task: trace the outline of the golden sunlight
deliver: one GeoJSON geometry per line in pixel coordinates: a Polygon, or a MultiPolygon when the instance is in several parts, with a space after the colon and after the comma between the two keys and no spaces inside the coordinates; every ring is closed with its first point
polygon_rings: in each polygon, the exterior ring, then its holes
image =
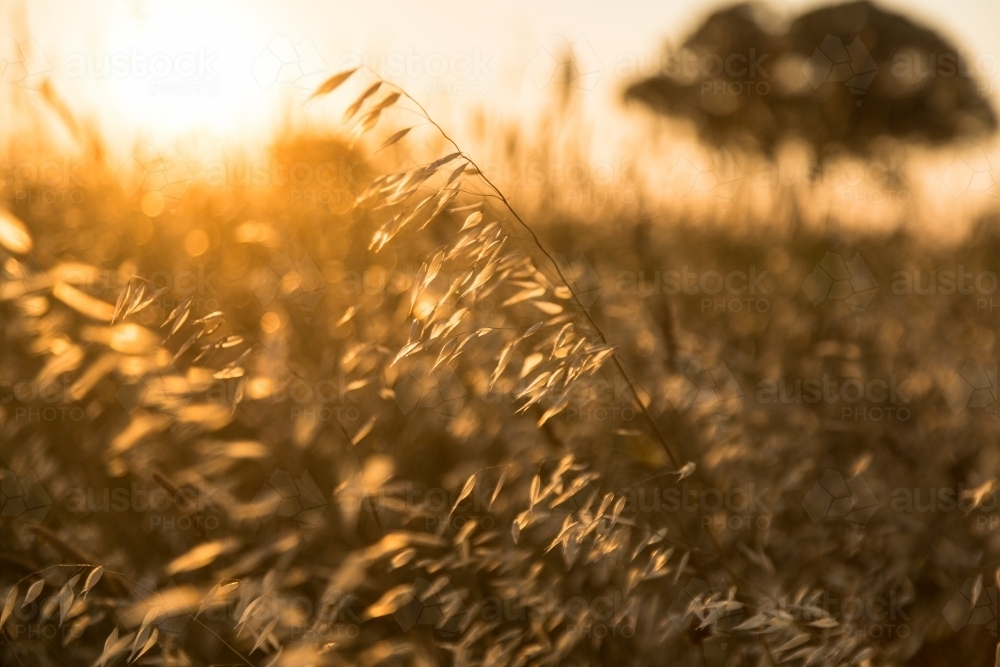
{"type": "Polygon", "coordinates": [[[491,667],[844,667],[997,667],[1000,587],[1000,73],[998,0],[240,0],[0,0],[0,140],[0,666],[491,667]]]}
{"type": "Polygon", "coordinates": [[[261,34],[268,32],[265,18],[251,7],[233,3],[205,3],[186,0],[174,1],[158,0],[145,4],[140,15],[121,9],[116,11],[108,28],[106,52],[74,54],[66,58],[65,75],[112,79],[110,106],[117,108],[127,122],[145,130],[176,135],[195,130],[227,131],[236,127],[263,128],[273,123],[275,105],[266,103],[264,90],[247,66],[262,49],[261,34]]]}

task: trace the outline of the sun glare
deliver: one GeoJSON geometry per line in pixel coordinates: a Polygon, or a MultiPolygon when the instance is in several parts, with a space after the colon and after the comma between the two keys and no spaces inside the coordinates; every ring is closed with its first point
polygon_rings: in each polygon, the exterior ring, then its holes
{"type": "Polygon", "coordinates": [[[108,48],[106,53],[81,55],[77,62],[68,63],[68,72],[75,66],[83,75],[111,80],[110,93],[129,122],[140,128],[175,134],[204,129],[227,133],[236,129],[251,130],[263,128],[272,120],[273,104],[267,104],[267,92],[252,75],[249,65],[267,43],[267,28],[265,20],[245,5],[158,1],[146,4],[138,15],[124,11],[117,15],[108,33],[108,48]]]}

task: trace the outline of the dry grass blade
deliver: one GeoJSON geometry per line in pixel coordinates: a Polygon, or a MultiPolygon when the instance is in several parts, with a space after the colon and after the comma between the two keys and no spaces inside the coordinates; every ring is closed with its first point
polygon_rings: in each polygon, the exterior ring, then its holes
{"type": "Polygon", "coordinates": [[[154,292],[145,300],[137,304],[130,312],[130,314],[139,313],[151,305],[157,300],[159,299],[168,292],[168,288],[161,288],[154,292]]]}
{"type": "Polygon", "coordinates": [[[328,94],[335,90],[352,76],[359,68],[355,67],[335,74],[326,80],[315,90],[310,99],[328,94]]]}
{"type": "MultiPolygon", "coordinates": [[[[481,223],[483,219],[483,211],[475,211],[467,217],[463,225],[459,231],[462,232],[475,227],[481,223]]],[[[464,164],[460,169],[464,168],[464,164]]]]}
{"type": "Polygon", "coordinates": [[[173,356],[168,364],[174,365],[178,360],[202,335],[202,331],[198,331],[190,336],[181,346],[173,356]]]}
{"type": "Polygon", "coordinates": [[[251,651],[251,654],[258,650],[262,646],[264,642],[272,636],[272,634],[280,619],[276,617],[270,621],[260,633],[251,651]]]}
{"type": "Polygon", "coordinates": [[[1,247],[16,255],[26,255],[31,252],[33,245],[31,237],[24,223],[4,209],[0,207],[0,247],[1,247]]]}
{"type": "Polygon", "coordinates": [[[192,302],[191,297],[186,297],[173,309],[165,320],[161,325],[161,327],[165,328],[178,317],[183,313],[186,313],[192,302]]]}
{"type": "Polygon", "coordinates": [[[18,593],[18,589],[16,585],[10,588],[7,592],[0,616],[0,630],[2,630],[8,619],[13,611],[18,593]]]}
{"type": "Polygon", "coordinates": [[[113,324],[119,319],[126,303],[130,301],[132,292],[132,285],[130,281],[126,286],[126,289],[120,293],[111,318],[110,323],[113,324]]]}
{"type": "Polygon", "coordinates": [[[180,328],[184,325],[190,314],[190,310],[186,308],[179,316],[174,323],[167,337],[169,338],[176,334],[180,328]]]}
{"type": "Polygon", "coordinates": [[[365,438],[373,429],[377,420],[377,416],[371,416],[355,433],[351,438],[350,443],[354,447],[365,438]]]}
{"type": "Polygon", "coordinates": [[[134,657],[129,659],[133,662],[136,662],[154,646],[155,646],[159,638],[159,628],[153,628],[147,639],[142,647],[134,657]]]}
{"type": "Polygon", "coordinates": [[[92,569],[85,581],[82,591],[83,594],[88,593],[102,578],[104,571],[103,566],[99,566],[92,569]]]}
{"type": "Polygon", "coordinates": [[[95,662],[95,666],[104,667],[108,661],[120,652],[124,650],[128,642],[125,640],[119,640],[119,632],[116,626],[106,639],[102,653],[95,662]]]}
{"type": "Polygon", "coordinates": [[[373,111],[364,115],[352,132],[352,147],[362,135],[373,129],[377,124],[381,115],[381,111],[373,111]]]}
{"type": "Polygon", "coordinates": [[[220,556],[237,545],[231,540],[217,540],[201,544],[175,559],[166,567],[167,576],[202,568],[213,562],[220,556]]]}
{"type": "Polygon", "coordinates": [[[368,113],[377,113],[395,104],[400,98],[400,92],[393,92],[372,106],[368,113]]]}
{"type": "Polygon", "coordinates": [[[114,306],[89,295],[64,282],[56,282],[52,288],[52,296],[78,312],[90,318],[103,322],[110,323],[114,314],[114,306]]]}
{"type": "Polygon", "coordinates": [[[22,602],[21,607],[23,609],[25,608],[38,598],[41,593],[44,586],[44,580],[40,579],[31,584],[28,589],[24,599],[22,602]]]}
{"type": "Polygon", "coordinates": [[[392,135],[384,142],[380,146],[376,151],[376,153],[382,151],[382,150],[391,146],[403,139],[413,128],[409,127],[396,132],[392,135]]]}
{"type": "Polygon", "coordinates": [[[341,121],[343,123],[347,123],[360,110],[364,103],[371,95],[375,94],[382,84],[382,81],[377,81],[362,92],[362,94],[347,108],[341,121]]]}
{"type": "Polygon", "coordinates": [[[492,510],[492,507],[498,496],[503,486],[505,480],[512,467],[513,466],[507,466],[502,473],[491,495],[488,505],[488,510],[492,510]]]}
{"type": "Polygon", "coordinates": [[[397,611],[414,599],[410,584],[403,584],[395,587],[387,592],[376,602],[369,607],[365,613],[365,618],[375,618],[388,615],[397,611]]]}
{"type": "Polygon", "coordinates": [[[468,478],[451,509],[449,513],[449,516],[453,515],[461,502],[471,494],[475,486],[477,474],[472,474],[468,478]]]}

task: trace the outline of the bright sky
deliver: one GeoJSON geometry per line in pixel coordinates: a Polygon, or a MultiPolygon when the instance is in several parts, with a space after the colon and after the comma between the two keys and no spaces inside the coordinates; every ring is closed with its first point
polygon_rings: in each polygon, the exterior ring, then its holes
{"type": "MultiPolygon", "coordinates": [[[[408,89],[446,123],[476,104],[510,113],[525,112],[545,97],[555,55],[569,43],[582,61],[587,106],[599,120],[614,112],[620,92],[629,79],[656,70],[656,56],[664,38],[679,39],[716,5],[702,0],[505,0],[493,3],[446,0],[337,0],[87,0],[31,0],[25,10],[31,43],[44,56],[26,64],[26,79],[10,63],[11,40],[24,41],[16,22],[20,1],[0,0],[0,53],[7,62],[2,85],[28,85],[47,72],[71,107],[98,117],[107,135],[130,142],[138,134],[180,134],[204,127],[232,139],[262,136],[287,109],[300,109],[306,92],[331,74],[361,60],[408,89]]],[[[924,19],[964,45],[986,68],[997,67],[1000,3],[995,0],[886,0],[887,5],[924,19]]],[[[784,0],[775,5],[796,12],[818,3],[784,0]]]]}

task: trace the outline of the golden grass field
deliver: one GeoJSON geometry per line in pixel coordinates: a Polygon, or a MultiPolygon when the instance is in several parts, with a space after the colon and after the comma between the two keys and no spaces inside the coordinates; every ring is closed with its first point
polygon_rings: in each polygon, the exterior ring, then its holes
{"type": "Polygon", "coordinates": [[[3,505],[0,521],[0,663],[15,665],[566,665],[989,665],[996,650],[1000,517],[997,513],[1000,223],[989,142],[935,152],[915,148],[815,167],[793,148],[773,161],[703,148],[681,131],[638,120],[632,141],[595,158],[588,142],[602,131],[557,98],[531,123],[483,113],[456,129],[437,125],[405,91],[362,70],[328,80],[312,104],[327,105],[337,128],[287,129],[264,151],[201,153],[183,144],[136,143],[124,162],[50,90],[40,106],[19,109],[25,130],[5,146],[0,228],[0,428],[3,505]]]}

